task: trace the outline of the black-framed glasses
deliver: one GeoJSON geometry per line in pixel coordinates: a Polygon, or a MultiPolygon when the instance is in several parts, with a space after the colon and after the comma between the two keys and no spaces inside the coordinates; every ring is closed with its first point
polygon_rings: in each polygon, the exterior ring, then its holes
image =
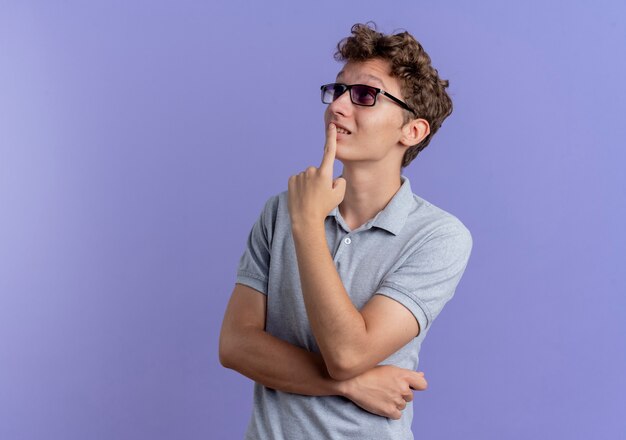
{"type": "Polygon", "coordinates": [[[379,88],[361,84],[348,85],[341,83],[329,83],[321,86],[321,98],[323,103],[329,104],[340,97],[343,93],[349,90],[352,103],[362,106],[375,106],[377,95],[381,94],[386,96],[400,106],[416,115],[416,112],[412,109],[404,102],[385,91],[379,88]]]}

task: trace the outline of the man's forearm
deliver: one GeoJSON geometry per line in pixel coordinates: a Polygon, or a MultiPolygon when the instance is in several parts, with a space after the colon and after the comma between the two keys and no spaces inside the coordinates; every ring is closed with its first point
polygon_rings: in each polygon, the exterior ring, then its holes
{"type": "Polygon", "coordinates": [[[280,339],[260,329],[249,328],[241,331],[238,335],[234,336],[237,340],[223,341],[232,347],[229,351],[229,355],[221,361],[225,367],[235,370],[247,377],[269,388],[291,393],[313,396],[344,395],[345,383],[332,379],[329,375],[321,355],[303,349],[280,339]]]}
{"type": "Polygon", "coordinates": [[[302,290],[307,313],[312,330],[325,361],[331,372],[333,368],[350,363],[350,357],[364,350],[367,330],[363,317],[350,300],[329,251],[323,223],[292,224],[302,290]]]}
{"type": "MultiPolygon", "coordinates": [[[[363,374],[349,380],[339,381],[332,379],[327,372],[322,358],[319,354],[310,352],[279,339],[262,330],[254,329],[240,333],[237,339],[240,343],[236,347],[238,355],[229,354],[227,358],[222,360],[224,366],[235,370],[266,387],[289,393],[312,396],[340,395],[347,398],[363,409],[379,416],[397,419],[401,418],[401,410],[404,406],[398,408],[398,401],[412,401],[411,385],[416,390],[427,389],[423,374],[389,365],[374,368],[363,374]]],[[[234,341],[224,341],[230,343],[234,341]]]]}

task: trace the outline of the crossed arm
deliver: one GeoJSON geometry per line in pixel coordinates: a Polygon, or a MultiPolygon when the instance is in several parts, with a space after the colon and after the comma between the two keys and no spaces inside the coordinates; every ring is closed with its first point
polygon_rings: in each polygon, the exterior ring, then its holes
{"type": "Polygon", "coordinates": [[[406,344],[419,333],[419,325],[411,312],[399,303],[387,297],[376,295],[359,311],[353,305],[338,274],[327,245],[323,225],[319,229],[313,225],[293,224],[293,232],[305,305],[313,333],[322,354],[310,352],[273,336],[265,331],[266,307],[266,295],[247,286],[236,284],[224,318],[220,339],[220,361],[224,366],[235,370],[264,386],[286,392],[313,396],[336,395],[346,397],[367,411],[398,420],[407,403],[413,400],[412,390],[426,390],[427,384],[423,374],[389,365],[376,365],[406,344]]]}
{"type": "Polygon", "coordinates": [[[346,397],[362,408],[377,415],[397,419],[401,418],[401,412],[413,398],[412,390],[425,390],[428,386],[423,374],[389,365],[375,367],[366,372],[347,380],[336,380],[329,375],[323,357],[288,343],[265,332],[266,296],[250,287],[240,284],[236,284],[226,311],[220,336],[219,354],[222,365],[235,370],[255,381],[269,388],[291,393],[314,396],[336,395],[346,397]]]}

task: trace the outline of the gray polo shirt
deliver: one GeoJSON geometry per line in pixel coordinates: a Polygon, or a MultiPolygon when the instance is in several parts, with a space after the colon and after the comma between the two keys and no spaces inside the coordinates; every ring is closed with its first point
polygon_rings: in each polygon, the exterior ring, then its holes
{"type": "MultiPolygon", "coordinates": [[[[404,305],[417,319],[421,330],[418,336],[381,363],[414,370],[418,367],[420,346],[437,315],[451,298],[467,264],[472,246],[472,239],[469,231],[457,218],[414,194],[407,176],[401,176],[402,186],[384,209],[354,231],[349,228],[336,207],[325,218],[325,229],[329,250],[344,286],[354,305],[359,309],[375,294],[384,295],[404,305]]],[[[269,198],[249,235],[246,248],[240,260],[236,281],[267,295],[266,332],[297,346],[320,353],[311,330],[303,300],[288,208],[288,192],[284,191],[269,198]]],[[[337,396],[313,397],[287,393],[271,389],[255,382],[253,411],[246,435],[246,439],[376,439],[413,439],[411,428],[413,413],[412,403],[408,404],[400,420],[393,420],[366,412],[348,399],[337,396]]]]}

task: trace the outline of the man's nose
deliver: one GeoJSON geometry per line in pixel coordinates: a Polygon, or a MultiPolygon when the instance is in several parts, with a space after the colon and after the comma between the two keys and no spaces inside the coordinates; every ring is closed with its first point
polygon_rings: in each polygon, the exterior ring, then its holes
{"type": "Polygon", "coordinates": [[[339,113],[345,115],[351,112],[353,107],[353,104],[350,97],[350,92],[351,91],[347,90],[333,101],[329,105],[329,110],[333,113],[339,113]]]}

